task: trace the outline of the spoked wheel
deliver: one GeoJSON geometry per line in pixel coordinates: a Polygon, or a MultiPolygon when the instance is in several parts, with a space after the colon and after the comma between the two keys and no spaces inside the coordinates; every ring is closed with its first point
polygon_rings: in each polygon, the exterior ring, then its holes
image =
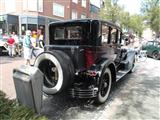
{"type": "Polygon", "coordinates": [[[44,74],[44,86],[50,88],[55,87],[58,81],[58,75],[59,77],[58,72],[58,70],[54,63],[52,61],[48,60],[45,60],[39,64],[39,68],[41,68],[41,70],[44,74]],[[41,67],[44,65],[49,66],[47,67],[41,67]]]}
{"type": "Polygon", "coordinates": [[[147,58],[147,51],[145,50],[141,50],[139,54],[138,55],[138,62],[145,62],[147,58]]]}
{"type": "Polygon", "coordinates": [[[55,94],[60,92],[64,90],[72,84],[74,79],[74,68],[73,64],[70,59],[68,55],[67,55],[63,52],[59,51],[55,51],[53,52],[45,52],[40,54],[36,59],[34,66],[39,68],[42,72],[44,74],[43,89],[44,93],[49,94],[55,94]]]}
{"type": "Polygon", "coordinates": [[[104,103],[107,99],[109,95],[111,89],[112,81],[111,72],[109,68],[106,68],[102,74],[100,78],[100,81],[98,94],[95,102],[99,104],[100,104],[104,103]]]}
{"type": "Polygon", "coordinates": [[[155,59],[159,59],[159,55],[158,51],[155,51],[152,53],[152,57],[155,59]]]}

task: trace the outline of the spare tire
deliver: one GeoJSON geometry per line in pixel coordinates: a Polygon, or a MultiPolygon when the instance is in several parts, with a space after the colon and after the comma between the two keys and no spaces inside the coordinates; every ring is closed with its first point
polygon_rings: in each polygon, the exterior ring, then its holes
{"type": "Polygon", "coordinates": [[[48,52],[44,52],[42,53],[38,56],[37,57],[35,61],[34,66],[39,68],[44,74],[44,80],[43,91],[47,94],[54,94],[58,93],[62,91],[71,85],[72,85],[74,78],[74,67],[72,62],[69,56],[65,53],[57,50],[58,51],[48,52]]]}

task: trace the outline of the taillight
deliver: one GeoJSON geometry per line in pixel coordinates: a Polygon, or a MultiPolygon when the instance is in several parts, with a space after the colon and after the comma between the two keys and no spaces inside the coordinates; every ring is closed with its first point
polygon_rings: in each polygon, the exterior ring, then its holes
{"type": "Polygon", "coordinates": [[[94,63],[94,58],[95,60],[94,55],[94,51],[93,51],[88,48],[85,49],[85,54],[86,64],[86,68],[87,68],[91,67],[94,63]]]}

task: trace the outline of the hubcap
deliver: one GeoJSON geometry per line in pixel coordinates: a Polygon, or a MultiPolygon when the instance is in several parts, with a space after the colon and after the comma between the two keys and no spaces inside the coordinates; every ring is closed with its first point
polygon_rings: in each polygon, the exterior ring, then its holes
{"type": "Polygon", "coordinates": [[[153,58],[157,58],[158,57],[158,53],[154,53],[153,58]]]}
{"type": "Polygon", "coordinates": [[[105,73],[102,79],[101,87],[101,91],[100,92],[102,97],[104,97],[106,94],[108,90],[109,86],[109,76],[106,72],[106,75],[105,73]]]}
{"type": "Polygon", "coordinates": [[[49,60],[45,60],[43,61],[39,64],[39,68],[44,74],[44,84],[45,86],[50,88],[56,86],[56,85],[58,81],[58,71],[56,67],[53,62],[52,62],[49,60]]]}

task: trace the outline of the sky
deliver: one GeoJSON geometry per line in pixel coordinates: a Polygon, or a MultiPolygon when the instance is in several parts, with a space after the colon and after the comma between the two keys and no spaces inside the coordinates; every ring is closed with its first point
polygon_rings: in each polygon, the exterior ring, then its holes
{"type": "Polygon", "coordinates": [[[131,14],[140,13],[141,1],[142,0],[119,0],[118,4],[122,6],[124,6],[125,11],[127,11],[131,13],[131,14]]]}
{"type": "Polygon", "coordinates": [[[94,5],[98,7],[100,7],[100,0],[90,0],[90,2],[94,5]]]}
{"type": "MultiPolygon", "coordinates": [[[[119,0],[118,3],[120,6],[124,6],[125,11],[127,11],[131,13],[131,14],[140,13],[141,1],[142,0],[119,0]]],[[[100,0],[90,0],[92,4],[98,6],[99,8],[100,4],[100,0]]]]}

